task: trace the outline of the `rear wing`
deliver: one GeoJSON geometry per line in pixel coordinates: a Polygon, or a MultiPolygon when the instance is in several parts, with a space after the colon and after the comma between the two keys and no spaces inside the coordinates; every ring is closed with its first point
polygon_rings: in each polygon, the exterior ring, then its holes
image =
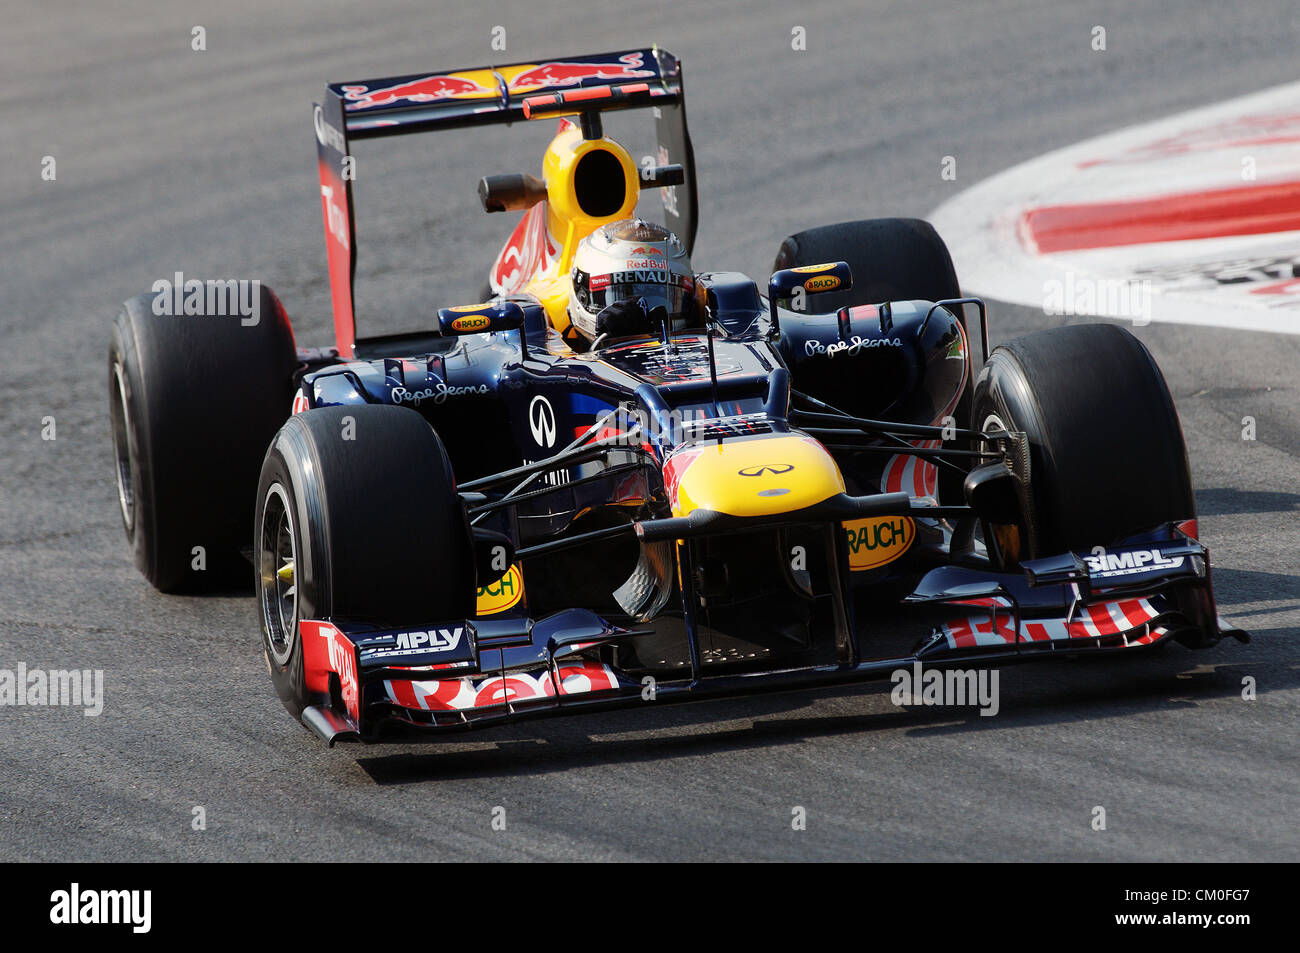
{"type": "Polygon", "coordinates": [[[698,206],[694,157],[687,126],[680,61],[668,51],[652,48],[352,82],[328,84],[323,103],[314,105],[320,183],[336,340],[341,357],[353,358],[358,341],[353,298],[356,251],[352,190],[353,166],[349,144],[355,140],[527,120],[524,100],[549,93],[570,94],[591,87],[644,84],[647,96],[584,100],[584,109],[654,108],[658,165],[679,164],[685,173],[681,184],[662,188],[664,224],[681,238],[689,251],[693,249],[697,226],[698,206]]]}

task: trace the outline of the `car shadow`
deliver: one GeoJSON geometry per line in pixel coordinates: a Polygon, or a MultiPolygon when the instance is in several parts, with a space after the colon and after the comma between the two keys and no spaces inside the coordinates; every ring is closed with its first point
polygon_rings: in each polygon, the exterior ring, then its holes
{"type": "MultiPolygon", "coordinates": [[[[872,733],[900,730],[915,738],[1086,722],[1197,707],[1203,702],[1241,695],[1244,677],[1253,675],[1259,697],[1300,687],[1300,651],[1285,665],[1272,658],[1232,659],[1233,649],[1245,649],[1230,641],[1227,648],[1210,650],[1210,660],[1176,646],[1130,658],[1065,659],[1000,669],[1000,709],[994,717],[982,716],[976,708],[893,706],[888,682],[805,693],[636,709],[532,723],[466,734],[465,740],[480,743],[472,750],[459,749],[451,742],[356,761],[377,785],[397,785],[446,780],[538,776],[597,766],[667,762],[682,758],[782,747],[816,739],[858,734],[866,741],[872,733]],[[874,710],[852,714],[821,714],[818,710],[835,699],[861,699],[874,710]]],[[[1269,630],[1294,638],[1300,630],[1269,630]]]]}
{"type": "MultiPolygon", "coordinates": [[[[1212,571],[1216,602],[1225,614],[1242,615],[1251,614],[1226,607],[1247,603],[1300,599],[1300,576],[1291,574],[1238,569],[1213,566],[1212,571]]],[[[1266,612],[1284,611],[1279,608],[1260,610],[1266,612]]]]}
{"type": "Polygon", "coordinates": [[[1198,516],[1218,516],[1300,511],[1300,494],[1275,491],[1250,491],[1226,487],[1198,489],[1195,494],[1198,516]]]}

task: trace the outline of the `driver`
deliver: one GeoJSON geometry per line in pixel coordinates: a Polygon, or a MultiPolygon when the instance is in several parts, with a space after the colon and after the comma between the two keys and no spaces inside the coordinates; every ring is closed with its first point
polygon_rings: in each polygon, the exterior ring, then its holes
{"type": "Polygon", "coordinates": [[[690,259],[680,240],[664,226],[639,219],[627,219],[605,224],[580,241],[574,257],[568,313],[573,327],[593,349],[623,338],[661,333],[666,319],[672,332],[699,325],[700,317],[690,259]]]}

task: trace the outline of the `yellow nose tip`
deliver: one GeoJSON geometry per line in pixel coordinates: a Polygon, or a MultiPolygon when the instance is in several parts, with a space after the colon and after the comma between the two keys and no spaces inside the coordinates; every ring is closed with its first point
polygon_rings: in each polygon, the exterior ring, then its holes
{"type": "Polygon", "coordinates": [[[705,509],[742,517],[763,516],[805,508],[846,490],[837,466],[826,450],[812,438],[798,434],[779,435],[732,439],[718,444],[707,444],[684,450],[669,459],[675,478],[675,497],[671,500],[674,516],[687,515],[695,509],[705,509]]]}
{"type": "Polygon", "coordinates": [[[277,575],[280,581],[290,583],[294,581],[294,565],[291,560],[277,571],[277,575]]]}

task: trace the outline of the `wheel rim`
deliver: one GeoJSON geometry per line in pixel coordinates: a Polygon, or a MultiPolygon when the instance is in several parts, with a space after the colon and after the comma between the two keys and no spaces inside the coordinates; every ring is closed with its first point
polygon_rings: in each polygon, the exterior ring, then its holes
{"type": "MultiPolygon", "coordinates": [[[[996,539],[997,546],[1004,560],[1011,566],[1018,566],[1023,543],[1019,526],[1014,524],[990,524],[989,528],[996,539]]],[[[981,432],[987,433],[994,429],[1009,433],[1009,429],[997,414],[989,413],[981,425],[981,432]]]]}
{"type": "Polygon", "coordinates": [[[128,535],[134,530],[135,499],[132,466],[133,447],[126,415],[126,388],[124,372],[120,361],[113,364],[113,386],[111,392],[110,410],[118,499],[124,525],[128,535]]]}
{"type": "Polygon", "coordinates": [[[264,501],[258,536],[257,562],[259,574],[259,595],[268,650],[274,662],[282,666],[291,656],[297,634],[298,605],[296,540],[292,513],[285,488],[276,482],[268,490],[264,501]]]}

